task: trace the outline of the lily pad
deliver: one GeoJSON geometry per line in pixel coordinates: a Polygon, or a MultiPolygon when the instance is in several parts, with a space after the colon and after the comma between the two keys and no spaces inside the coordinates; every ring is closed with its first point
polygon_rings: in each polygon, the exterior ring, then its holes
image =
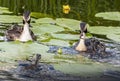
{"type": "Polygon", "coordinates": [[[33,32],[35,32],[36,36],[37,35],[48,33],[54,33],[59,31],[63,31],[65,29],[59,26],[48,24],[39,24],[37,25],[33,25],[36,26],[32,28],[33,32]]]}
{"type": "Polygon", "coordinates": [[[72,19],[61,18],[57,18],[56,20],[56,24],[62,27],[63,27],[73,30],[73,31],[78,30],[79,30],[80,22],[80,21],[72,19]]]}
{"type": "Polygon", "coordinates": [[[37,23],[41,23],[39,24],[43,23],[46,23],[55,24],[55,20],[54,20],[51,18],[39,18],[41,19],[37,19],[36,22],[37,23]]]}
{"type": "Polygon", "coordinates": [[[52,38],[53,38],[50,33],[47,33],[43,34],[37,36],[37,41],[42,42],[46,42],[50,40],[52,38]]]}
{"type": "Polygon", "coordinates": [[[78,40],[79,39],[79,35],[66,34],[52,34],[53,37],[58,39],[69,40],[78,40]]]}
{"type": "Polygon", "coordinates": [[[109,39],[111,39],[115,41],[120,41],[119,39],[120,35],[120,33],[119,35],[120,27],[113,27],[109,26],[111,27],[99,26],[92,26],[94,27],[89,27],[88,29],[90,33],[102,35],[106,35],[109,39]]]}
{"type": "Polygon", "coordinates": [[[67,42],[69,41],[60,40],[56,39],[52,39],[48,42],[41,42],[48,45],[54,45],[58,46],[69,47],[71,45],[67,42]]]}
{"type": "MultiPolygon", "coordinates": [[[[101,64],[93,63],[95,64],[87,64],[73,63],[68,63],[70,64],[66,63],[61,63],[63,64],[57,64],[53,65],[55,66],[55,69],[59,70],[65,73],[75,75],[86,77],[90,76],[89,77],[95,76],[93,77],[100,75],[101,75],[101,74],[105,69],[106,66],[101,64]]],[[[112,68],[110,66],[106,68],[112,68]]]]}
{"type": "Polygon", "coordinates": [[[1,42],[0,45],[1,46],[0,49],[1,49],[0,54],[0,61],[7,62],[14,62],[15,60],[19,60],[28,58],[28,56],[32,56],[30,55],[38,53],[42,55],[42,59],[45,60],[49,61],[47,60],[51,59],[52,62],[52,56],[53,58],[52,54],[49,54],[46,52],[49,48],[46,46],[40,44],[34,43],[26,43],[12,42],[1,42]]]}
{"type": "Polygon", "coordinates": [[[120,42],[120,33],[119,35],[115,34],[108,34],[107,37],[112,40],[119,42],[120,42]]]}
{"type": "Polygon", "coordinates": [[[94,16],[99,17],[103,17],[103,19],[113,20],[118,21],[120,21],[120,12],[100,12],[102,13],[98,13],[94,16]]]}
{"type": "Polygon", "coordinates": [[[15,23],[22,22],[22,17],[21,16],[17,16],[13,15],[12,16],[8,15],[0,15],[0,23],[13,23],[14,22],[15,23]]]}
{"type": "MultiPolygon", "coordinates": [[[[21,23],[22,25],[22,18],[23,20],[22,16],[10,15],[0,15],[0,23],[21,23]]],[[[30,20],[35,21],[35,19],[33,18],[30,20]]]]}
{"type": "Polygon", "coordinates": [[[110,27],[98,26],[92,26],[94,27],[89,27],[88,29],[90,33],[98,34],[105,35],[111,33],[114,33],[110,31],[112,31],[112,29],[116,29],[112,27],[112,28],[110,27]]]}
{"type": "Polygon", "coordinates": [[[0,14],[10,14],[13,13],[9,11],[8,8],[4,7],[0,7],[0,14]]]}

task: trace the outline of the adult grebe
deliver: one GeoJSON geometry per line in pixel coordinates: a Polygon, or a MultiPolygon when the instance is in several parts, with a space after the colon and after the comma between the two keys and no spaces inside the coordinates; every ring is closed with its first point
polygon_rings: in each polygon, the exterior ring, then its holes
{"type": "Polygon", "coordinates": [[[105,52],[106,47],[105,44],[100,41],[94,37],[90,38],[86,38],[85,32],[86,34],[87,30],[87,24],[85,22],[81,22],[83,23],[80,23],[80,28],[81,30],[79,42],[75,45],[75,49],[78,51],[81,51],[95,53],[104,54],[105,52]]]}
{"type": "Polygon", "coordinates": [[[11,41],[18,40],[22,42],[24,42],[36,40],[36,36],[34,34],[30,29],[30,23],[31,19],[30,16],[30,12],[29,11],[25,11],[23,14],[23,27],[17,24],[15,24],[9,29],[5,32],[5,36],[8,41],[11,41]]]}

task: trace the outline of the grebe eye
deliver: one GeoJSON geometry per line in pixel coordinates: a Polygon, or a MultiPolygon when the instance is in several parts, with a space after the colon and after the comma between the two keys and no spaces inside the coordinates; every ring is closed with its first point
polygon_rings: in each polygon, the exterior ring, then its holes
{"type": "Polygon", "coordinates": [[[23,19],[23,24],[25,24],[25,21],[23,19]]]}
{"type": "Polygon", "coordinates": [[[26,22],[28,23],[29,24],[30,24],[30,20],[26,22]]]}

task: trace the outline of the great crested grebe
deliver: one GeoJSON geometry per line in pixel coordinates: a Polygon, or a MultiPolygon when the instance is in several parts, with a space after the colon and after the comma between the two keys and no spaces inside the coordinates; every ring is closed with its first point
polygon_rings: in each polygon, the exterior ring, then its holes
{"type": "Polygon", "coordinates": [[[85,22],[81,22],[83,23],[80,23],[80,28],[81,32],[80,37],[78,44],[75,48],[77,51],[87,51],[87,46],[85,44],[86,36],[85,38],[85,33],[87,33],[87,27],[85,22]]]}
{"type": "Polygon", "coordinates": [[[81,22],[83,23],[80,23],[80,28],[81,30],[80,37],[79,41],[75,47],[76,50],[78,51],[82,51],[86,52],[86,51],[94,53],[101,53],[101,54],[105,53],[105,48],[106,50],[105,44],[99,41],[99,40],[94,37],[90,38],[86,38],[86,35],[85,35],[87,32],[87,24],[85,22],[81,22]]]}
{"type": "Polygon", "coordinates": [[[15,24],[10,28],[12,29],[8,29],[5,33],[5,36],[8,41],[11,41],[18,40],[22,42],[24,42],[36,40],[36,36],[34,34],[30,29],[30,23],[31,19],[30,16],[30,12],[29,11],[25,11],[23,14],[23,27],[17,24],[15,24]]]}

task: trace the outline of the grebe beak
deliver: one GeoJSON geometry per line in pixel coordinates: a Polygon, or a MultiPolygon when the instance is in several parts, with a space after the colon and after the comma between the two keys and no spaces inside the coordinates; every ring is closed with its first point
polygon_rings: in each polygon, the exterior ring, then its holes
{"type": "Polygon", "coordinates": [[[80,35],[80,39],[83,35],[83,34],[82,32],[80,35]]]}
{"type": "Polygon", "coordinates": [[[80,35],[80,39],[85,39],[85,33],[83,31],[80,35]]]}

